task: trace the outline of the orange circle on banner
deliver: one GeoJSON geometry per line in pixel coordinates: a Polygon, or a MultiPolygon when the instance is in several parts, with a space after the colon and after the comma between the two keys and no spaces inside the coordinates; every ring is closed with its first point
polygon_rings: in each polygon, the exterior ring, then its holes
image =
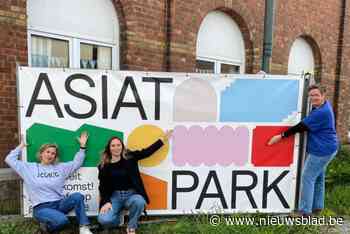
{"type": "MultiPolygon", "coordinates": [[[[158,140],[164,133],[162,129],[156,126],[152,125],[141,125],[133,130],[128,137],[127,142],[127,148],[131,150],[140,150],[146,148],[158,140]]],[[[151,156],[147,158],[140,161],[140,165],[146,167],[153,167],[159,165],[167,156],[169,149],[169,144],[167,141],[162,147],[151,156]]]]}

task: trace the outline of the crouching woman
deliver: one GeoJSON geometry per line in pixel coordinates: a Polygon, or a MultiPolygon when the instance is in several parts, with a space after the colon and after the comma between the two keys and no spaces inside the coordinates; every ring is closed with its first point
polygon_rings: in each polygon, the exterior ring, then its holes
{"type": "Polygon", "coordinates": [[[124,207],[129,210],[129,220],[127,230],[127,234],[132,234],[136,233],[137,225],[138,220],[145,208],[146,203],[149,203],[149,199],[146,193],[140,174],[138,166],[138,160],[146,158],[150,156],[163,146],[168,140],[171,135],[172,131],[167,131],[160,139],[145,149],[138,151],[132,151],[126,150],[123,141],[117,137],[112,137],[108,142],[102,156],[102,161],[98,168],[99,169],[99,173],[98,177],[100,182],[99,188],[100,196],[100,211],[98,217],[99,223],[108,228],[118,226],[120,221],[120,214],[124,207]]]}
{"type": "Polygon", "coordinates": [[[45,144],[41,146],[38,153],[40,163],[20,161],[18,158],[26,145],[22,137],[20,145],[8,154],[5,161],[24,181],[25,187],[33,207],[33,217],[40,222],[41,228],[50,233],[54,233],[60,230],[70,222],[65,214],[74,209],[77,220],[80,225],[80,234],[92,234],[88,227],[89,221],[85,213],[84,198],[82,194],[78,193],[73,193],[66,197],[63,195],[63,189],[66,178],[68,177],[81,167],[85,158],[85,152],[88,136],[85,131],[78,139],[80,145],[80,149],[76,154],[73,161],[62,163],[58,163],[59,155],[58,146],[54,144],[45,144]]]}

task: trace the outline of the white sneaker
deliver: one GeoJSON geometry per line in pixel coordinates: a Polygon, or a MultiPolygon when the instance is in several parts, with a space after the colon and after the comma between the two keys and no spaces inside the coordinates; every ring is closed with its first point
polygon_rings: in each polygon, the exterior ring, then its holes
{"type": "Polygon", "coordinates": [[[79,230],[79,233],[82,234],[93,234],[88,227],[89,226],[81,226],[79,230]]]}

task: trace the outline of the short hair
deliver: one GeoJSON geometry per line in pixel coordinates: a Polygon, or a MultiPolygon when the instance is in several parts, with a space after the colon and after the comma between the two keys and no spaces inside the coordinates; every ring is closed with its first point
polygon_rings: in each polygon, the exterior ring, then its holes
{"type": "Polygon", "coordinates": [[[315,89],[319,90],[322,95],[324,95],[326,93],[326,89],[325,87],[318,84],[313,84],[315,85],[312,85],[308,87],[308,92],[310,92],[310,91],[315,89]]]}
{"type": "Polygon", "coordinates": [[[37,153],[37,158],[40,163],[41,161],[41,153],[43,153],[46,149],[51,148],[55,148],[56,152],[56,155],[54,163],[57,163],[59,160],[58,161],[59,157],[58,145],[56,144],[50,143],[45,144],[41,145],[38,152],[37,153]]]}

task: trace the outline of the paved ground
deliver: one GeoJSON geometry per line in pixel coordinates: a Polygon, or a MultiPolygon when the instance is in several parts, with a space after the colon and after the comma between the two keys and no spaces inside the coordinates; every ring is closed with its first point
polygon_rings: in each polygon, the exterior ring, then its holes
{"type": "Polygon", "coordinates": [[[337,228],[339,231],[339,233],[344,234],[349,234],[350,232],[350,217],[345,217],[344,224],[337,227],[337,228]]]}

